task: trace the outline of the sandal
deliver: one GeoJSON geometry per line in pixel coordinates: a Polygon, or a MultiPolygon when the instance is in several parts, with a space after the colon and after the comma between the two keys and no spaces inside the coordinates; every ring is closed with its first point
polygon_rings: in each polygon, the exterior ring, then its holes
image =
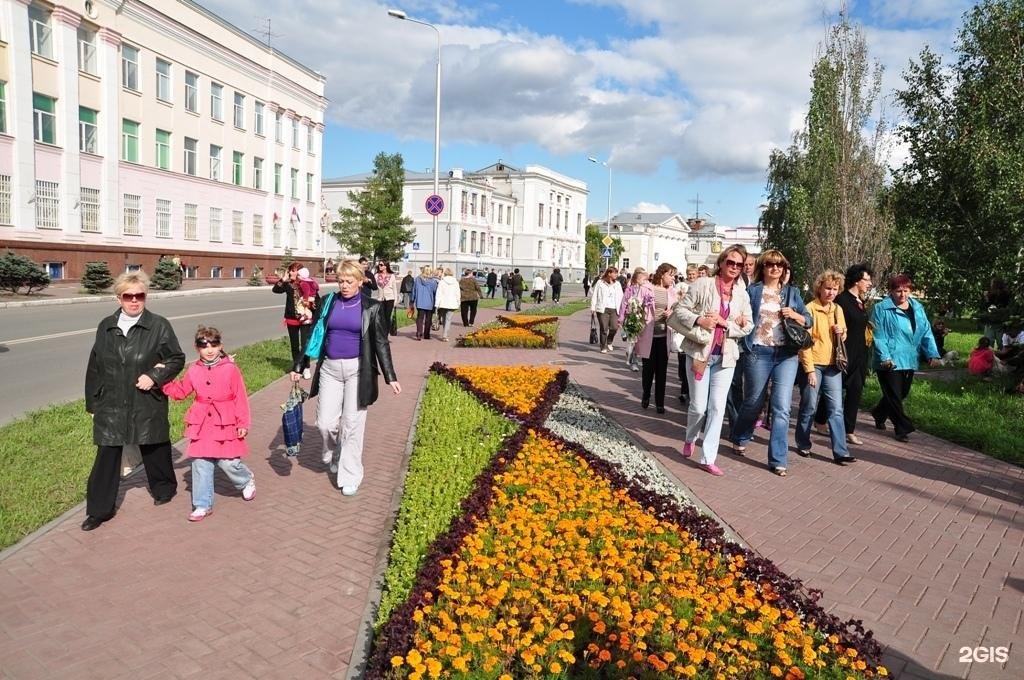
{"type": "Polygon", "coordinates": [[[776,467],[771,469],[771,471],[778,476],[783,477],[787,476],[787,469],[783,467],[776,467]]]}

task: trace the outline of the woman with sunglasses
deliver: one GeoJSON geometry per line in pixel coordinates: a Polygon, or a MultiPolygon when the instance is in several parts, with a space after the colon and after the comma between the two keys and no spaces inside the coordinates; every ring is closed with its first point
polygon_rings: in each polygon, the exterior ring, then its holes
{"type": "Polygon", "coordinates": [[[86,509],[87,515],[80,528],[90,532],[113,517],[120,479],[122,450],[125,445],[137,444],[141,452],[150,491],[157,506],[168,503],[176,493],[177,481],[172,463],[168,416],[168,400],[160,388],[178,374],[184,365],[185,356],[168,320],[145,309],[149,278],[141,271],[120,274],[113,285],[121,308],[100,322],[88,362],[85,385],[86,410],[93,418],[93,435],[97,453],[87,485],[86,509]]]}
{"type": "Polygon", "coordinates": [[[784,319],[791,319],[806,328],[812,328],[812,318],[795,287],[786,285],[790,264],[780,250],[771,249],[761,254],[755,266],[753,284],[747,288],[750,299],[754,329],[744,340],[745,352],[744,399],[731,433],[737,452],[742,455],[753,434],[755,423],[770,386],[771,425],[768,452],[768,466],[771,471],[780,476],[787,476],[788,444],[788,430],[793,389],[799,368],[799,359],[796,351],[787,346],[783,326],[784,319]]]}
{"type": "Polygon", "coordinates": [[[400,295],[400,282],[397,275],[392,269],[388,261],[382,260],[376,264],[375,280],[377,287],[374,297],[380,301],[383,308],[383,314],[390,325],[396,303],[400,295]]]}
{"type": "Polygon", "coordinates": [[[675,330],[686,330],[681,348],[686,357],[686,377],[690,394],[683,450],[683,457],[693,456],[697,438],[702,437],[701,468],[714,476],[723,476],[723,472],[716,464],[727,397],[739,353],[737,342],[751,331],[751,313],[748,295],[739,279],[746,253],[744,246],[733,245],[723,250],[718,256],[715,276],[697,278],[691,283],[683,299],[676,305],[673,323],[675,330]],[[696,327],[703,329],[710,338],[701,343],[690,333],[696,327]]]}

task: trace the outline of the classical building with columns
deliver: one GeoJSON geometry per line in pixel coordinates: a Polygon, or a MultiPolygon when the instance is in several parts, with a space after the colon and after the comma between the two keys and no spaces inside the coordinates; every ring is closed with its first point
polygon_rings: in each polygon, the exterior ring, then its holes
{"type": "Polygon", "coordinates": [[[280,53],[190,0],[73,0],[63,3],[21,0],[0,0],[0,248],[14,250],[44,265],[54,279],[79,279],[87,261],[106,261],[113,273],[139,268],[151,271],[159,255],[178,256],[189,278],[247,278],[254,266],[274,268],[288,247],[297,257],[319,262],[325,251],[321,228],[321,180],[325,77],[280,53]]]}

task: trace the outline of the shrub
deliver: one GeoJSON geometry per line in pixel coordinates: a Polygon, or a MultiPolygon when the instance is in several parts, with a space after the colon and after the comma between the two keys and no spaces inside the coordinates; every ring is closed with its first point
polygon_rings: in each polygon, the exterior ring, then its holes
{"type": "Polygon", "coordinates": [[[113,280],[108,266],[105,261],[87,263],[81,281],[83,288],[90,293],[96,294],[102,292],[113,284],[113,280]]]}
{"type": "Polygon", "coordinates": [[[43,289],[49,285],[50,279],[46,272],[37,264],[26,256],[19,255],[9,250],[0,259],[0,289],[17,294],[24,288],[24,293],[29,294],[43,289]]]}
{"type": "Polygon", "coordinates": [[[152,277],[151,282],[152,287],[156,289],[167,290],[177,290],[181,285],[180,270],[179,266],[175,264],[172,258],[163,257],[158,260],[155,271],[152,277]]]}
{"type": "Polygon", "coordinates": [[[254,265],[250,276],[247,282],[247,285],[252,286],[260,286],[264,285],[263,270],[258,265],[254,265]]]}

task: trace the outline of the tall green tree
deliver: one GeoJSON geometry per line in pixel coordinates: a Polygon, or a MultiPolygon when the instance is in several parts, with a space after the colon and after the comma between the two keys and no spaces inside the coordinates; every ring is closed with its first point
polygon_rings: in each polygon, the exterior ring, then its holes
{"type": "Polygon", "coordinates": [[[401,153],[389,154],[381,151],[375,158],[372,174],[363,190],[347,192],[351,207],[339,209],[339,220],[332,224],[331,233],[348,252],[357,253],[374,260],[378,259],[399,260],[404,252],[404,246],[415,239],[415,230],[407,228],[413,221],[403,215],[403,192],[405,171],[401,153]]]}
{"type": "Polygon", "coordinates": [[[909,150],[909,160],[894,173],[891,203],[898,228],[893,243],[899,263],[938,301],[966,310],[983,308],[982,293],[993,276],[1003,278],[1015,292],[1018,316],[1024,304],[1024,120],[1024,0],[984,0],[965,13],[954,51],[955,63],[947,65],[927,47],[903,74],[906,87],[896,93],[907,122],[898,129],[909,150]]]}
{"type": "MultiPolygon", "coordinates": [[[[603,271],[605,258],[600,257],[604,247],[602,240],[606,235],[605,224],[598,225],[593,223],[587,223],[585,233],[585,263],[587,274],[592,277],[603,271]]],[[[612,237],[613,241],[611,247],[613,253],[609,261],[613,264],[618,262],[623,251],[624,247],[619,237],[612,237]]]]}
{"type": "Polygon", "coordinates": [[[870,63],[864,30],[850,22],[844,11],[838,22],[831,27],[812,70],[812,82],[807,119],[788,149],[771,152],[767,181],[768,202],[759,222],[765,246],[783,251],[794,266],[794,283],[809,283],[824,268],[842,268],[856,262],[868,262],[883,270],[888,264],[891,221],[880,200],[884,192],[887,123],[878,111],[882,66],[870,63]]]}

